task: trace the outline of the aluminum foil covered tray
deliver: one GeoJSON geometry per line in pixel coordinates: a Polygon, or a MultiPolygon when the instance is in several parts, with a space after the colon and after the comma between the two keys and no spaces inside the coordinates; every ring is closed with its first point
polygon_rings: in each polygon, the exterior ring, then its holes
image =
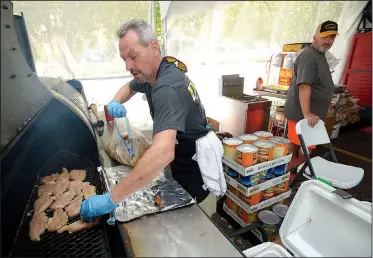
{"type": "MultiPolygon", "coordinates": [[[[126,222],[140,217],[145,215],[178,208],[192,204],[196,202],[180,185],[172,176],[170,168],[166,168],[160,175],[143,189],[135,193],[120,204],[119,206],[114,212],[115,219],[120,222],[126,222]]],[[[106,187],[107,190],[112,190],[113,188],[121,179],[129,174],[132,168],[124,165],[107,168],[99,167],[98,169],[102,181],[106,187]]]]}

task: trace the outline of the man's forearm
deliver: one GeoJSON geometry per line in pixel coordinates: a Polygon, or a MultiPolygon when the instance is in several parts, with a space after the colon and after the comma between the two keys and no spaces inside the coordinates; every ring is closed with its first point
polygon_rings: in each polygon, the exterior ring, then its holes
{"type": "Polygon", "coordinates": [[[310,106],[311,90],[311,86],[308,84],[301,84],[299,87],[299,98],[302,111],[303,115],[305,116],[308,114],[310,114],[310,106]]]}
{"type": "Polygon", "coordinates": [[[125,85],[121,87],[115,95],[113,99],[113,100],[117,101],[122,104],[123,103],[129,100],[132,96],[136,94],[136,91],[134,91],[130,88],[129,83],[126,83],[125,85]]]}
{"type": "Polygon", "coordinates": [[[172,160],[171,156],[162,148],[151,146],[145,153],[131,172],[127,177],[121,179],[120,183],[114,187],[111,193],[112,200],[116,203],[119,203],[127,198],[137,191],[141,189],[153,180],[172,160]]]}

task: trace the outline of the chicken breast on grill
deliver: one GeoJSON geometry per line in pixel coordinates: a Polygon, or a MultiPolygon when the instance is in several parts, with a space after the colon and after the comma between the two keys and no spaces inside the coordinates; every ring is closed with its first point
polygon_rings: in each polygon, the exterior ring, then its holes
{"type": "Polygon", "coordinates": [[[69,184],[68,189],[70,190],[74,190],[76,194],[77,195],[81,194],[83,188],[85,184],[84,183],[84,182],[77,180],[75,181],[70,181],[69,184]]]}
{"type": "Polygon", "coordinates": [[[52,220],[51,218],[49,223],[48,230],[50,232],[55,232],[67,224],[68,220],[68,216],[66,212],[62,209],[61,208],[54,211],[54,212],[52,220]]]}
{"type": "Polygon", "coordinates": [[[71,170],[69,174],[70,175],[70,179],[73,180],[78,180],[83,181],[85,179],[86,175],[86,171],[84,170],[77,170],[73,169],[75,170],[71,170]]]}
{"type": "Polygon", "coordinates": [[[89,185],[90,184],[86,184],[83,188],[83,193],[84,199],[88,199],[88,197],[95,195],[96,195],[95,189],[96,190],[95,186],[89,185]]]}
{"type": "Polygon", "coordinates": [[[74,217],[80,214],[80,209],[82,202],[82,195],[80,194],[75,197],[65,209],[69,217],[74,217]]]}
{"type": "Polygon", "coordinates": [[[43,212],[50,207],[51,204],[53,203],[54,199],[52,196],[44,195],[43,195],[37,199],[34,203],[34,216],[39,213],[42,212],[43,212]]]}
{"type": "Polygon", "coordinates": [[[53,193],[54,185],[50,184],[47,184],[43,185],[39,185],[38,190],[38,195],[39,197],[43,195],[49,195],[49,196],[53,195],[53,193]]]}
{"type": "Polygon", "coordinates": [[[73,232],[77,232],[92,228],[93,227],[99,224],[99,217],[96,217],[94,222],[92,223],[85,222],[83,219],[82,221],[82,219],[71,224],[65,226],[58,230],[57,233],[61,233],[67,231],[71,233],[73,232]]]}
{"type": "Polygon", "coordinates": [[[40,179],[40,182],[44,184],[55,184],[55,182],[59,175],[60,174],[56,173],[48,176],[45,176],[40,179]]]}
{"type": "Polygon", "coordinates": [[[75,192],[73,191],[68,191],[64,193],[53,203],[50,208],[53,212],[54,211],[60,208],[62,209],[63,208],[70,204],[70,203],[73,199],[75,196],[75,192]]]}
{"type": "Polygon", "coordinates": [[[56,183],[62,181],[69,181],[70,178],[68,170],[66,168],[62,168],[62,173],[59,174],[57,179],[56,182],[56,183]]]}
{"type": "Polygon", "coordinates": [[[29,225],[30,227],[29,232],[29,236],[31,241],[40,241],[40,235],[44,233],[45,230],[48,226],[48,218],[44,212],[42,212],[37,214],[32,218],[32,219],[29,225]]]}
{"type": "Polygon", "coordinates": [[[59,198],[67,189],[69,185],[69,181],[65,179],[61,179],[61,180],[56,182],[56,184],[55,184],[53,189],[53,193],[56,198],[59,198]]]}

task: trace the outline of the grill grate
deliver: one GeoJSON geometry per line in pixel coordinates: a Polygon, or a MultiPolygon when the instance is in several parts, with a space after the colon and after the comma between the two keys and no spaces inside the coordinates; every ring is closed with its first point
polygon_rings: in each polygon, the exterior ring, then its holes
{"type": "MultiPolygon", "coordinates": [[[[41,236],[39,242],[34,242],[29,239],[29,224],[32,218],[33,205],[38,197],[37,193],[39,182],[39,176],[32,192],[17,233],[10,256],[39,257],[110,257],[109,247],[107,241],[104,224],[102,222],[96,227],[86,230],[74,233],[64,232],[60,234],[55,232],[51,232],[45,231],[41,236]]],[[[57,172],[61,173],[62,167],[66,167],[69,171],[73,169],[83,169],[87,171],[85,181],[96,186],[96,191],[102,192],[102,187],[98,177],[95,176],[95,170],[92,162],[84,158],[78,156],[67,151],[58,151],[39,172],[40,177],[57,172]]],[[[80,216],[69,219],[68,224],[79,220],[80,216]]],[[[53,217],[53,212],[46,210],[47,217],[53,217]]]]}

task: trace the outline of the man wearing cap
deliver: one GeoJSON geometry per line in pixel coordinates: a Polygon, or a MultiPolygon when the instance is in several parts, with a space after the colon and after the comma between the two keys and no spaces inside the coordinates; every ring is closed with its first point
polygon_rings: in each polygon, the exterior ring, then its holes
{"type": "MultiPolygon", "coordinates": [[[[308,124],[312,127],[316,125],[320,119],[325,121],[330,103],[334,93],[334,85],[325,54],[331,48],[338,33],[338,24],[332,21],[325,21],[318,26],[313,37],[313,41],[311,45],[306,47],[299,52],[294,64],[292,78],[284,108],[284,114],[288,121],[288,137],[291,143],[290,148],[294,158],[301,158],[304,162],[304,157],[300,149],[300,143],[295,128],[297,122],[305,118],[308,120],[308,124]]],[[[309,146],[309,152],[315,148],[315,146],[309,146]]]]}

